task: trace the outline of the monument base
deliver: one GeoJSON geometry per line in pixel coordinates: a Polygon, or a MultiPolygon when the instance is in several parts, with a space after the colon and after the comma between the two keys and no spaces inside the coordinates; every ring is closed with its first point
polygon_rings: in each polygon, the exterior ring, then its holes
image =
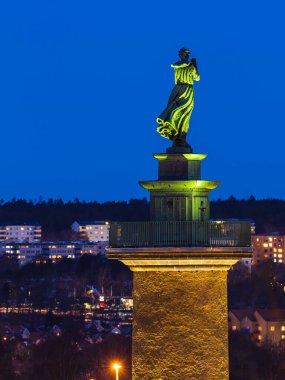
{"type": "Polygon", "coordinates": [[[133,380],[229,380],[228,361],[227,270],[241,258],[250,256],[251,247],[158,247],[144,248],[111,248],[109,252],[109,258],[118,259],[128,266],[134,273],[134,288],[133,292],[134,308],[133,339],[133,380]]]}
{"type": "Polygon", "coordinates": [[[228,380],[229,376],[228,363],[228,327],[227,304],[227,271],[198,271],[196,272],[134,272],[134,294],[133,359],[133,380],[199,380],[228,380]]]}

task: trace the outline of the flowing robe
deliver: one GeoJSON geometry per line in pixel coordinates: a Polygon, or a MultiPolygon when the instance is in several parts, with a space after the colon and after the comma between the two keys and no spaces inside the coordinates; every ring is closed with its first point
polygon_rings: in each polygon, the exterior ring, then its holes
{"type": "Polygon", "coordinates": [[[172,91],[166,108],[157,119],[158,126],[157,130],[164,138],[173,139],[176,135],[187,134],[189,127],[189,120],[194,107],[194,92],[193,83],[200,80],[200,76],[195,66],[190,62],[184,63],[178,62],[170,66],[174,68],[175,80],[175,86],[172,91]]]}

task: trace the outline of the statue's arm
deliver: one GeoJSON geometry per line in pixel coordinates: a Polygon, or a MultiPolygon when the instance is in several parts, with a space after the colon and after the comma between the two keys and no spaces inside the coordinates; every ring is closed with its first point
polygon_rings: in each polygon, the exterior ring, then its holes
{"type": "Polygon", "coordinates": [[[193,75],[193,79],[196,81],[199,81],[200,79],[200,75],[198,69],[194,67],[193,75]]]}
{"type": "Polygon", "coordinates": [[[191,66],[193,78],[195,81],[199,81],[200,80],[200,76],[197,65],[197,62],[195,58],[194,57],[191,61],[191,66]]]}

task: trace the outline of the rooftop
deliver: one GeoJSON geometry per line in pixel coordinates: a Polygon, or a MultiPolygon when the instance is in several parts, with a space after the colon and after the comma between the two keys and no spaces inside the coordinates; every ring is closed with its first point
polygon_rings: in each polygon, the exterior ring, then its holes
{"type": "Polygon", "coordinates": [[[107,221],[101,221],[91,220],[89,221],[75,221],[72,223],[77,223],[81,226],[92,225],[105,225],[110,223],[107,221]]]}

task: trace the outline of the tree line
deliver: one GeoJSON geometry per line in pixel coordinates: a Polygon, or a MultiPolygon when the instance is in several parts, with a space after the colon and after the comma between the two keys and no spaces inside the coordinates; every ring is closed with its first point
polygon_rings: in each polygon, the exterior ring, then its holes
{"type": "MultiPolygon", "coordinates": [[[[29,221],[39,222],[42,226],[43,230],[50,233],[69,230],[72,223],[77,220],[140,221],[149,220],[149,203],[146,198],[140,199],[131,199],[128,201],[110,201],[102,203],[95,201],[81,201],[77,198],[72,201],[64,201],[61,199],[53,199],[45,200],[41,197],[36,200],[14,199],[8,201],[0,200],[0,222],[17,222],[21,223],[29,221]]],[[[269,199],[257,200],[252,196],[248,199],[244,199],[238,200],[232,196],[225,200],[219,199],[211,202],[211,218],[216,219],[229,218],[252,219],[256,222],[257,232],[269,232],[278,231],[285,234],[285,201],[278,199],[269,199]]]]}

